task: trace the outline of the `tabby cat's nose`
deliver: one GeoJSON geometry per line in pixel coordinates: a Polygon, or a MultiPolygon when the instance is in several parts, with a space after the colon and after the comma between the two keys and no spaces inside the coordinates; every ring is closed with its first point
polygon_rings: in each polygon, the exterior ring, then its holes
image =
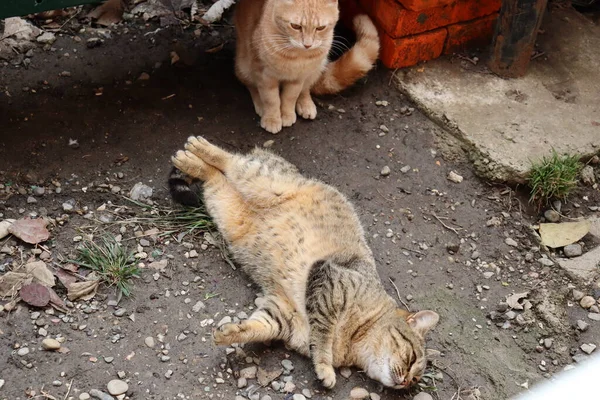
{"type": "Polygon", "coordinates": [[[304,46],[307,50],[308,49],[312,47],[312,44],[304,44],[304,46]]]}

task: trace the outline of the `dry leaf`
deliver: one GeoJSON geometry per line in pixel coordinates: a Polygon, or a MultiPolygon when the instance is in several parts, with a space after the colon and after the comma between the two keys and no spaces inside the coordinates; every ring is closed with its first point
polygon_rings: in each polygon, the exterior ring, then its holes
{"type": "Polygon", "coordinates": [[[124,9],[122,0],[107,0],[107,1],[90,12],[87,16],[90,18],[96,19],[96,23],[99,25],[108,26],[122,21],[124,9]]]}
{"type": "Polygon", "coordinates": [[[58,353],[64,354],[68,354],[70,351],[70,349],[66,347],[61,345],[61,347],[55,351],[58,353]]]}
{"type": "Polygon", "coordinates": [[[508,296],[507,300],[506,301],[509,306],[512,309],[519,310],[523,310],[524,308],[522,304],[519,301],[527,297],[529,293],[530,292],[522,292],[524,293],[519,293],[508,296]]]}
{"type": "Polygon", "coordinates": [[[78,282],[74,283],[69,286],[67,296],[70,301],[73,301],[79,299],[88,300],[94,297],[96,293],[99,283],[96,279],[92,281],[78,282]]]}
{"type": "Polygon", "coordinates": [[[74,273],[78,272],[79,266],[75,264],[69,263],[62,265],[61,268],[67,271],[74,272],[74,273]]]}
{"type": "Polygon", "coordinates": [[[55,281],[53,273],[47,268],[46,264],[42,261],[35,261],[25,265],[25,268],[28,274],[32,275],[35,282],[39,283],[47,287],[52,287],[55,285],[55,281]]]}
{"type": "Polygon", "coordinates": [[[585,221],[558,223],[546,223],[540,224],[540,235],[542,239],[542,244],[551,248],[560,248],[576,242],[583,238],[590,230],[591,226],[591,222],[586,220],[585,221]]]}
{"type": "Polygon", "coordinates": [[[178,62],[180,59],[179,55],[174,51],[173,50],[170,54],[171,60],[171,65],[172,65],[178,62]]]}
{"type": "Polygon", "coordinates": [[[268,371],[261,368],[259,368],[258,371],[257,376],[257,380],[260,385],[264,387],[268,386],[271,382],[278,378],[283,372],[282,368],[277,370],[272,371],[268,371]]]}
{"type": "Polygon", "coordinates": [[[72,275],[64,270],[59,268],[56,272],[56,275],[65,288],[69,288],[71,284],[77,282],[77,278],[72,275]]]}
{"type": "Polygon", "coordinates": [[[43,218],[33,219],[28,217],[15,221],[13,224],[9,226],[8,231],[15,236],[27,243],[36,244],[46,241],[50,236],[50,234],[46,228],[47,222],[43,218]]]}
{"type": "Polygon", "coordinates": [[[206,50],[205,52],[211,54],[216,53],[220,51],[224,48],[224,43],[221,43],[221,44],[212,48],[206,50]]]}
{"type": "Polygon", "coordinates": [[[0,297],[4,298],[7,297],[12,297],[16,295],[19,291],[23,285],[31,283],[32,277],[24,273],[21,273],[9,271],[0,277],[0,297]]]}
{"type": "Polygon", "coordinates": [[[9,232],[9,228],[15,220],[13,219],[5,219],[7,220],[0,221],[0,239],[2,239],[7,236],[8,236],[9,232]]]}
{"type": "Polygon", "coordinates": [[[56,293],[52,288],[48,288],[48,290],[50,297],[50,303],[53,307],[62,312],[67,312],[66,306],[64,302],[56,293]]]}
{"type": "Polygon", "coordinates": [[[20,295],[22,300],[31,305],[37,307],[43,307],[47,305],[50,301],[50,294],[48,288],[38,283],[31,283],[22,287],[20,291],[20,295]]]}

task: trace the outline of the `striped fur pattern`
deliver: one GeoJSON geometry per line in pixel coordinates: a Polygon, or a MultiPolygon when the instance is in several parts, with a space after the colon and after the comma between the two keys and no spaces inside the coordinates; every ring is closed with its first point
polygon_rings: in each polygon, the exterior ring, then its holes
{"type": "Polygon", "coordinates": [[[261,127],[272,133],[278,133],[282,128],[293,125],[298,115],[306,119],[314,119],[318,113],[310,94],[331,94],[339,92],[366,75],[378,58],[379,42],[377,30],[367,15],[355,16],[354,23],[358,41],[348,52],[334,62],[328,63],[327,57],[334,43],[334,28],[339,18],[338,4],[336,0],[241,0],[236,7],[235,20],[237,37],[235,70],[238,79],[248,87],[257,113],[261,118],[261,127]]]}
{"type": "Polygon", "coordinates": [[[295,167],[280,157],[259,148],[246,155],[228,153],[200,137],[189,137],[184,150],[177,152],[172,161],[178,169],[192,178],[203,181],[204,202],[235,257],[249,276],[262,287],[263,294],[258,308],[247,320],[223,325],[214,331],[214,341],[220,345],[281,340],[289,347],[312,359],[316,375],[325,387],[332,388],[336,382],[335,367],[356,366],[363,369],[371,377],[390,387],[401,389],[410,386],[420,379],[426,364],[424,345],[425,334],[436,325],[439,317],[434,311],[422,311],[411,314],[399,308],[393,298],[385,292],[375,267],[375,261],[356,213],[347,199],[335,189],[319,181],[303,177],[295,167]]]}

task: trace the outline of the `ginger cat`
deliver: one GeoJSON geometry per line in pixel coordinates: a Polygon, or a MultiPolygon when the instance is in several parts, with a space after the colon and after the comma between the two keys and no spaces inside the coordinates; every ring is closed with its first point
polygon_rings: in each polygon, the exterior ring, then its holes
{"type": "Polygon", "coordinates": [[[261,127],[272,133],[278,133],[283,128],[295,124],[297,114],[306,119],[315,119],[317,111],[310,94],[330,94],[339,92],[367,74],[378,58],[379,42],[377,30],[367,15],[356,16],[353,22],[357,38],[356,44],[337,61],[329,63],[327,58],[333,43],[334,29],[339,17],[337,0],[241,0],[236,7],[235,18],[237,37],[235,68],[238,79],[248,87],[257,113],[261,118],[261,127]]]}
{"type": "MultiPolygon", "coordinates": [[[[214,340],[218,345],[276,340],[283,340],[287,346],[312,359],[317,377],[327,389],[336,384],[335,367],[356,366],[386,386],[399,389],[405,388],[420,380],[426,365],[424,335],[437,324],[439,317],[434,311],[422,311],[412,314],[400,309],[392,297],[386,293],[376,270],[374,257],[366,242],[357,214],[346,198],[334,188],[319,181],[303,177],[294,166],[280,157],[261,149],[256,149],[248,155],[231,154],[199,137],[190,137],[183,151],[178,151],[172,160],[176,168],[188,175],[186,179],[203,181],[203,194],[205,204],[236,259],[251,278],[261,286],[264,296],[260,305],[248,320],[224,325],[214,331],[214,340]]],[[[169,180],[174,198],[190,200],[189,187],[180,174],[169,180]]]]}

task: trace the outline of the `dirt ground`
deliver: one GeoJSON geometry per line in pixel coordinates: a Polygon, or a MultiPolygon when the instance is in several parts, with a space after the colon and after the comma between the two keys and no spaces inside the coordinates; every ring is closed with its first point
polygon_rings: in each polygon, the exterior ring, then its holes
{"type": "MultiPolygon", "coordinates": [[[[230,150],[245,151],[273,140],[272,149],[298,166],[302,172],[336,186],[355,203],[377,261],[382,281],[390,294],[397,296],[392,281],[411,310],[432,309],[442,316],[439,324],[429,337],[427,347],[433,350],[426,391],[437,399],[505,399],[554,374],[584,357],[579,345],[600,342],[600,325],[570,297],[573,287],[599,298],[600,290],[573,280],[557,266],[545,266],[530,226],[538,221],[536,210],[528,209],[527,199],[510,188],[488,184],[474,176],[460,146],[431,122],[390,85],[391,72],[379,67],[368,79],[340,96],[320,99],[317,121],[302,121],[274,136],[260,130],[247,90],[234,79],[231,27],[204,28],[199,38],[190,31],[172,27],[152,34],[158,26],[131,23],[113,31],[100,47],[86,48],[86,40],[99,34],[92,28],[75,36],[63,34],[47,51],[36,46],[28,70],[9,61],[0,67],[0,219],[37,215],[53,219],[68,214],[65,225],[53,224],[45,258],[48,265],[74,255],[76,236],[106,229],[116,232],[112,211],[117,206],[130,206],[129,218],[142,212],[123,197],[139,181],[153,188],[152,202],[172,208],[166,184],[170,155],[182,146],[188,136],[200,134],[230,150]],[[506,313],[506,296],[528,291],[529,310],[506,313]],[[446,179],[450,170],[461,174],[465,181],[457,184],[446,179]],[[64,212],[63,202],[75,203],[74,211],[64,212]],[[576,329],[578,319],[587,322],[589,329],[576,329]],[[384,178],[379,172],[387,165],[392,172],[384,178]],[[181,60],[171,66],[172,50],[181,60]],[[221,51],[205,52],[225,43],[221,51]],[[149,79],[137,79],[145,72],[149,79]]],[[[123,299],[117,307],[107,305],[114,291],[104,286],[94,300],[77,302],[66,312],[33,309],[22,302],[11,313],[0,311],[0,399],[77,398],[95,388],[105,391],[108,381],[119,378],[129,382],[128,399],[291,399],[294,393],[317,399],[348,399],[352,387],[365,387],[374,399],[412,399],[421,388],[404,393],[385,389],[355,370],[331,391],[321,390],[308,360],[289,352],[280,344],[247,346],[236,350],[215,347],[210,340],[213,326],[225,316],[242,318],[251,313],[258,289],[238,270],[233,270],[218,249],[200,238],[149,237],[146,243],[135,237],[136,223],[129,224],[122,238],[134,248],[141,244],[148,257],[132,298],[123,299]],[[244,386],[238,379],[240,369],[255,365],[268,372],[281,370],[281,361],[289,357],[295,367],[262,388],[253,378],[244,386]],[[39,329],[44,327],[48,337],[63,337],[70,353],[43,352],[39,329]],[[168,267],[161,273],[147,267],[150,261],[168,259],[168,267]],[[296,387],[288,394],[279,389],[291,381],[296,387]],[[156,340],[154,349],[144,344],[147,336],[156,340]],[[200,300],[206,306],[197,312],[191,309],[200,300]],[[30,353],[21,356],[18,351],[26,346],[30,353]],[[193,249],[199,257],[187,258],[193,249]]],[[[14,268],[40,252],[10,236],[0,241],[0,272],[14,268]]],[[[562,210],[565,215],[599,214],[586,206],[600,204],[599,190],[580,190],[562,210]]]]}

